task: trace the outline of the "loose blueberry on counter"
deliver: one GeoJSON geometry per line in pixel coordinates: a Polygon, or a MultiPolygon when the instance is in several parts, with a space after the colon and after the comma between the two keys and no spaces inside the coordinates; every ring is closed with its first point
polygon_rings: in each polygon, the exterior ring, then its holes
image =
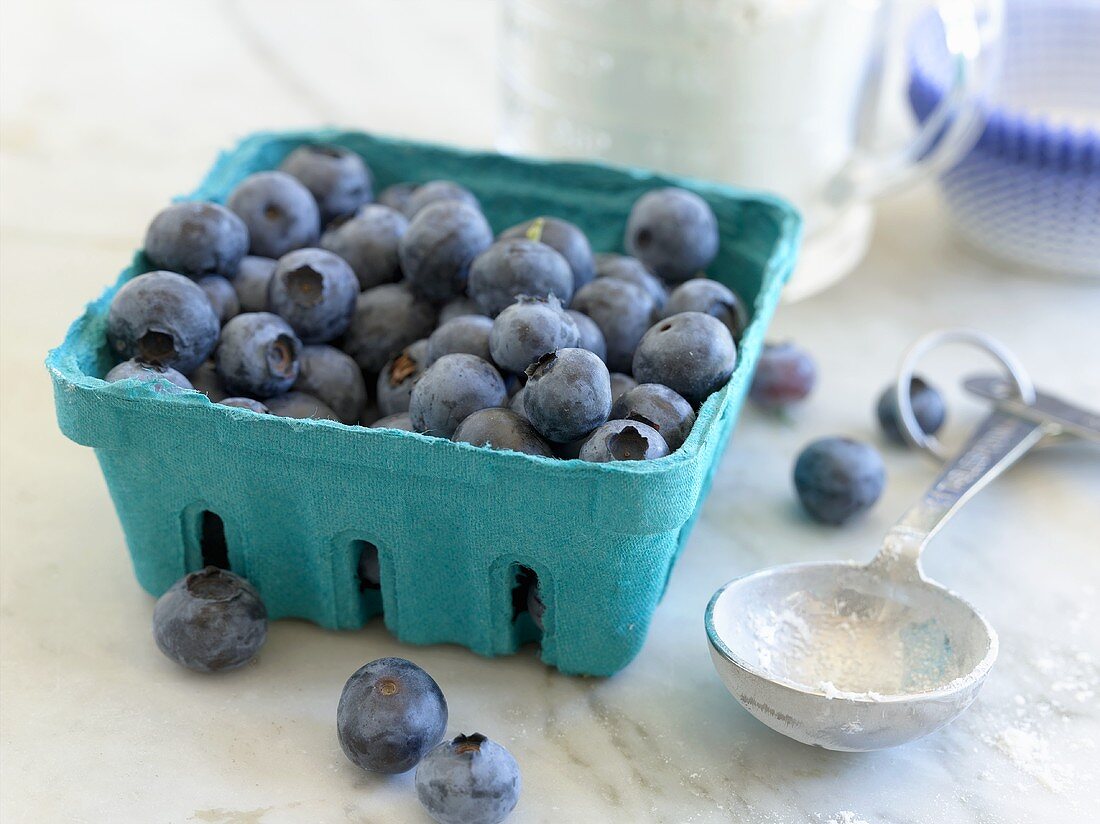
{"type": "Polygon", "coordinates": [[[448,715],[447,703],[437,683],[423,669],[404,659],[390,657],[373,661],[360,668],[346,682],[339,701],[337,716],[338,737],[343,751],[352,762],[363,769],[380,773],[395,774],[409,771],[440,741],[445,731],[448,715]]]}
{"type": "Polygon", "coordinates": [[[460,353],[472,354],[491,362],[490,345],[490,335],[494,322],[488,317],[481,315],[469,315],[456,318],[440,325],[428,338],[428,364],[433,363],[444,355],[460,353]]]}
{"type": "Polygon", "coordinates": [[[329,345],[309,345],[303,347],[300,357],[299,375],[292,388],[317,398],[334,412],[344,424],[355,424],[360,420],[367,398],[367,390],[362,373],[355,361],[349,355],[329,345]]]}
{"type": "Polygon", "coordinates": [[[288,322],[302,341],[308,344],[325,343],[344,333],[351,321],[359,291],[358,281],[350,266],[341,258],[331,252],[317,248],[305,248],[290,252],[280,258],[269,286],[268,307],[288,322]]]}
{"type": "Polygon", "coordinates": [[[678,450],[688,437],[695,422],[696,416],[689,402],[666,386],[651,383],[639,385],[626,393],[613,403],[610,419],[638,420],[658,430],[666,442],[670,452],[678,450]]]}
{"type": "Polygon", "coordinates": [[[547,298],[551,294],[567,305],[573,294],[573,274],[566,259],[550,246],[528,239],[504,239],[495,243],[475,259],[470,267],[468,292],[485,314],[494,317],[522,296],[547,298]]]}
{"type": "Polygon", "coordinates": [[[611,420],[598,428],[586,439],[577,456],[583,461],[596,462],[609,462],[629,460],[651,460],[663,457],[669,454],[670,450],[664,439],[656,429],[640,421],[634,420],[611,420]]]}
{"type": "MultiPolygon", "coordinates": [[[[920,377],[914,376],[910,382],[910,403],[918,425],[926,435],[934,435],[943,425],[946,418],[946,405],[940,392],[920,377]]],[[[891,442],[902,445],[908,445],[901,430],[900,414],[897,407],[894,386],[890,385],[884,389],[879,397],[876,408],[876,414],[880,427],[885,435],[891,442]]]]}
{"type": "Polygon", "coordinates": [[[647,332],[640,342],[634,356],[633,377],[641,383],[659,383],[671,388],[693,404],[698,405],[727,382],[736,364],[737,350],[728,328],[713,316],[697,312],[684,312],[660,321],[647,332]]]}
{"type": "Polygon", "coordinates": [[[453,354],[444,356],[431,365],[414,385],[410,398],[409,414],[417,431],[443,438],[451,438],[462,421],[478,409],[503,406],[507,401],[507,393],[503,379],[493,365],[476,356],[465,354],[453,354]]]}
{"type": "Polygon", "coordinates": [[[342,147],[328,144],[307,144],[298,147],[285,158],[279,168],[299,180],[312,194],[319,208],[322,223],[326,224],[338,217],[350,214],[373,199],[373,179],[369,168],[358,154],[342,147]]]}
{"type": "Polygon", "coordinates": [[[412,219],[399,244],[399,260],[406,279],[419,292],[432,301],[445,301],[465,293],[469,271],[473,260],[492,244],[492,231],[485,218],[477,208],[461,201],[444,200],[425,207],[412,219]]]}
{"type": "Polygon", "coordinates": [[[528,379],[524,394],[524,410],[527,418],[543,437],[556,443],[566,443],[585,436],[607,420],[611,407],[610,377],[606,366],[595,354],[583,349],[565,348],[545,355],[527,368],[528,379]]]}
{"type": "Polygon", "coordinates": [[[206,395],[211,402],[219,402],[228,396],[218,378],[214,361],[212,358],[205,361],[191,373],[187,377],[193,388],[206,395]]]}
{"type": "Polygon", "coordinates": [[[719,282],[705,278],[693,278],[676,287],[670,294],[662,315],[667,317],[684,312],[693,311],[711,315],[725,324],[736,342],[740,340],[749,321],[749,315],[744,303],[733,291],[719,282]]]}
{"type": "Polygon", "coordinates": [[[632,283],[645,291],[653,300],[657,311],[663,309],[668,298],[668,291],[662,281],[650,272],[641,261],[631,256],[611,253],[601,253],[595,257],[595,274],[596,278],[609,277],[632,283]]]}
{"type": "Polygon", "coordinates": [[[215,364],[218,377],[224,389],[232,394],[265,398],[287,392],[298,377],[302,344],[286,321],[271,312],[243,313],[230,320],[223,329],[221,339],[215,354],[215,364]]]}
{"type": "Polygon", "coordinates": [[[507,408],[486,408],[475,412],[465,418],[455,431],[452,441],[463,442],[496,450],[505,450],[548,457],[555,457],[551,448],[526,418],[507,408]]]}
{"type": "Polygon", "coordinates": [[[238,295],[232,283],[224,277],[217,275],[208,275],[198,279],[197,283],[206,295],[222,325],[241,311],[238,295]]]}
{"type": "Polygon", "coordinates": [[[270,410],[264,403],[250,398],[240,397],[227,397],[217,402],[225,406],[247,409],[260,414],[271,414],[270,410]]]}
{"type": "Polygon", "coordinates": [[[277,416],[299,419],[306,419],[340,421],[339,417],[329,406],[319,399],[304,392],[294,390],[267,399],[266,404],[270,413],[277,416]]]}
{"type": "Polygon", "coordinates": [[[268,310],[268,291],[277,263],[276,259],[254,256],[246,256],[242,260],[232,284],[237,294],[240,305],[240,312],[262,312],[268,310]]]}
{"type": "Polygon", "coordinates": [[[816,382],[816,366],[808,352],[790,341],[777,344],[765,344],[758,361],[749,393],[750,399],[761,408],[774,411],[785,409],[805,399],[811,392],[816,382]]]}
{"type": "Polygon", "coordinates": [[[168,206],[156,215],[147,229],[144,245],[145,254],[154,267],[194,277],[218,273],[232,278],[249,247],[249,234],[245,223],[233,212],[218,204],[207,202],[183,202],[168,206]]]}
{"type": "Polygon", "coordinates": [[[276,259],[295,249],[316,245],[320,235],[321,221],[317,202],[307,188],[294,177],[279,171],[267,171],[253,174],[244,179],[230,194],[227,203],[228,207],[240,217],[248,228],[251,254],[276,259]]]}
{"type": "Polygon", "coordinates": [[[554,249],[565,258],[573,274],[573,289],[578,288],[591,281],[595,275],[595,260],[588,240],[582,230],[574,224],[559,218],[551,217],[539,217],[511,227],[500,234],[499,240],[524,238],[541,242],[554,249]]]}
{"type": "Polygon", "coordinates": [[[259,594],[246,580],[227,570],[209,566],[180,579],[157,600],[153,615],[153,633],[156,644],[167,657],[190,669],[201,672],[219,672],[240,666],[253,659],[266,639],[267,613],[259,594]]]}
{"type": "Polygon", "coordinates": [[[442,202],[460,203],[470,207],[480,212],[481,208],[477,199],[468,189],[454,182],[445,180],[434,180],[417,186],[411,191],[405,204],[404,213],[410,220],[427,207],[442,202]]]}
{"type": "Polygon", "coordinates": [[[579,336],[577,346],[592,352],[605,361],[607,356],[607,346],[601,329],[593,320],[586,315],[574,309],[570,309],[566,312],[573,320],[578,328],[579,336]]]}
{"type": "Polygon", "coordinates": [[[613,402],[617,401],[624,394],[639,385],[630,375],[619,372],[611,372],[610,376],[613,402]]]}
{"type": "Polygon", "coordinates": [[[218,343],[220,323],[203,290],[193,281],[181,275],[165,271],[155,271],[136,276],[121,286],[111,301],[107,321],[107,337],[113,351],[123,359],[137,358],[147,363],[174,368],[184,374],[191,372],[207,359],[218,343]]]}
{"type": "Polygon", "coordinates": [[[399,280],[401,275],[398,251],[399,244],[408,227],[408,221],[402,214],[385,206],[371,204],[363,207],[353,215],[330,224],[321,238],[320,246],[346,260],[353,270],[358,280],[360,290],[366,290],[382,284],[399,280]]]}
{"type": "Polygon", "coordinates": [[[370,424],[370,428],[377,428],[394,429],[412,432],[416,431],[407,412],[403,412],[383,417],[370,424]]]}
{"type": "Polygon", "coordinates": [[[378,373],[387,362],[412,343],[431,334],[436,324],[436,310],[431,303],[418,295],[405,283],[381,285],[361,293],[357,299],[355,313],[344,338],[344,348],[369,376],[378,373]]]}
{"type": "Polygon", "coordinates": [[[443,305],[439,313],[439,324],[441,325],[458,317],[473,315],[485,316],[477,302],[467,296],[461,296],[452,299],[443,305]]]}
{"type": "MultiPolygon", "coordinates": [[[[173,368],[154,365],[145,363],[136,359],[121,362],[104,375],[104,380],[109,383],[130,379],[134,379],[144,382],[153,382],[159,380],[165,380],[175,387],[181,389],[190,390],[195,388],[185,376],[173,368]]],[[[166,389],[170,392],[179,390],[173,389],[166,389]]]]}
{"type": "Polygon", "coordinates": [[[707,268],[715,258],[719,245],[717,220],[709,205],[699,196],[681,188],[669,187],[649,191],[634,203],[629,216],[624,238],[624,248],[659,277],[674,283],[685,281],[707,268]]]}
{"type": "Polygon", "coordinates": [[[885,468],[880,454],[870,445],[847,438],[830,437],[817,440],[805,447],[798,457],[794,468],[793,479],[798,498],[808,513],[817,521],[833,525],[840,525],[871,508],[881,495],[885,484],[885,468]]]}
{"type": "Polygon", "coordinates": [[[411,344],[385,364],[378,377],[376,391],[378,410],[384,416],[391,416],[401,413],[407,413],[413,388],[428,365],[428,339],[422,339],[411,344]]]}
{"type": "Polygon", "coordinates": [[[641,288],[627,281],[608,277],[596,279],[578,290],[569,307],[581,312],[591,318],[599,327],[604,336],[607,351],[606,360],[609,370],[630,373],[636,347],[653,322],[657,307],[651,297],[641,288]]]}
{"type": "Polygon", "coordinates": [[[482,735],[475,733],[469,736],[461,735],[434,748],[424,757],[417,769],[415,779],[418,797],[428,814],[440,824],[497,824],[507,818],[517,804],[521,787],[519,768],[514,758],[506,749],[482,735]]]}
{"type": "Polygon", "coordinates": [[[548,299],[523,296],[506,308],[492,322],[489,344],[492,360],[503,369],[518,373],[523,371],[542,356],[558,349],[576,347],[580,339],[579,329],[572,317],[564,310],[556,297],[552,296],[548,299]]]}
{"type": "Polygon", "coordinates": [[[418,185],[410,182],[394,183],[385,188],[378,194],[376,202],[381,205],[388,207],[405,215],[407,214],[408,202],[418,185]]]}

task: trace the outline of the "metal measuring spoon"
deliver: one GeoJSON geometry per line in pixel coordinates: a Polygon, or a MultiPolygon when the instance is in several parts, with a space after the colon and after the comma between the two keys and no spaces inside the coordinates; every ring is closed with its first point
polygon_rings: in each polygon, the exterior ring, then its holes
{"type": "Polygon", "coordinates": [[[707,607],[705,623],[715,667],[732,695],[761,722],[796,740],[834,750],[863,751],[896,746],[925,736],[952,720],[973,701],[997,655],[997,634],[969,603],[923,576],[918,557],[929,540],[961,505],[1045,437],[1049,426],[998,410],[985,419],[958,455],[946,465],[923,498],[887,533],[881,550],[868,565],[851,562],[800,563],[764,570],[730,582],[716,592],[707,607]]]}
{"type": "Polygon", "coordinates": [[[1100,442],[1100,414],[1073,404],[1036,388],[1033,403],[1025,403],[1015,395],[1015,388],[1011,382],[995,375],[980,375],[967,378],[963,385],[968,391],[981,397],[995,401],[999,407],[1018,416],[1038,422],[1049,422],[1062,433],[1084,439],[1100,442]]]}

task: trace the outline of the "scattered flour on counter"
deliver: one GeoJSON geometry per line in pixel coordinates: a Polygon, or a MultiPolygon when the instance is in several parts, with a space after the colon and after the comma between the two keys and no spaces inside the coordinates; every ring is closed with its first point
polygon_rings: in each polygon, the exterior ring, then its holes
{"type": "Polygon", "coordinates": [[[1070,784],[1068,770],[1053,761],[1048,742],[1036,732],[1020,727],[1014,727],[1003,730],[992,736],[988,737],[987,741],[1008,757],[1017,768],[1031,776],[1042,785],[1053,792],[1061,792],[1070,784]]]}
{"type": "Polygon", "coordinates": [[[845,810],[837,813],[826,822],[826,824],[870,824],[853,811],[845,810]]]}

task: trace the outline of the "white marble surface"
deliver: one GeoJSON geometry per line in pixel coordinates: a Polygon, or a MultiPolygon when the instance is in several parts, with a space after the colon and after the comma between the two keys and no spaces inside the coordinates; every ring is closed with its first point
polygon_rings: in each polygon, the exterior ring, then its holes
{"type": "MultiPolygon", "coordinates": [[[[58,434],[42,358],[80,308],[122,266],[155,208],[193,184],[217,150],[251,128],[332,121],[471,144],[488,144],[494,117],[493,4],[489,2],[33,2],[6,1],[0,30],[2,146],[0,153],[0,328],[2,332],[0,558],[0,817],[5,823],[65,821],[255,823],[423,821],[408,776],[378,780],[355,770],[339,751],[333,730],[342,681],[362,662],[383,655],[408,655],[434,673],[450,700],[452,731],[480,730],[510,746],[524,770],[525,790],[513,822],[768,822],[786,824],[1077,822],[1093,819],[1100,802],[1097,603],[1100,585],[1100,451],[1055,447],[1032,456],[979,498],[937,540],[926,559],[930,573],[972,599],[1000,632],[1002,655],[977,703],[955,725],[911,746],[876,754],[840,755],[802,747],[761,726],[729,698],[711,668],[702,628],[702,609],[714,588],[739,573],[786,561],[871,556],[883,531],[931,478],[934,467],[922,457],[886,450],[890,486],[869,518],[843,531],[819,528],[798,515],[787,474],[800,444],[829,432],[872,438],[871,405],[906,342],[933,326],[970,324],[1003,338],[1053,391],[1100,406],[1100,289],[1009,274],[956,247],[929,189],[887,203],[870,258],[846,283],[821,297],[780,310],[774,337],[793,336],[818,355],[822,380],[812,400],[786,423],[747,410],[641,655],[611,680],[568,679],[544,668],[531,653],[490,662],[456,647],[410,648],[394,643],[377,620],[361,632],[336,634],[294,621],[275,624],[258,663],[228,677],[204,678],[183,672],[158,655],[148,635],[152,601],[133,581],[118,525],[92,453],[58,434]]],[[[945,355],[929,366],[947,384],[978,361],[945,355]]],[[[981,410],[954,397],[954,435],[981,410]]]]}

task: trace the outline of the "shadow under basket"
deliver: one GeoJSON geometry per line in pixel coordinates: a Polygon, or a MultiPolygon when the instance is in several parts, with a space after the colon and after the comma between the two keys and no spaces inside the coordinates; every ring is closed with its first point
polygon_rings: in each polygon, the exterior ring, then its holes
{"type": "Polygon", "coordinates": [[[631,204],[648,188],[681,185],[703,195],[717,214],[722,246],[708,274],[739,292],[754,312],[741,344],[738,365],[729,383],[705,402],[689,439],[675,454],[656,461],[597,464],[499,452],[413,433],[271,416],[211,403],[201,392],[168,393],[157,383],[105,383],[101,378],[115,361],[104,337],[109,303],[120,284],[151,267],[140,252],[111,288],[89,306],[47,358],[61,430],[74,441],[94,448],[124,530],[138,582],[157,597],[186,573],[211,562],[245,576],[260,591],[272,618],[298,617],[329,628],[356,628],[381,611],[387,627],[402,641],[415,644],[457,643],[487,657],[515,652],[522,643],[540,640],[542,660],[566,673],[608,675],[624,667],[638,652],[675,560],[691,528],[746,394],[766,330],[796,256],[801,223],[792,208],[778,200],[709,184],[594,164],[534,161],[375,137],[358,132],[328,131],[253,134],[221,157],[191,198],[222,202],[237,183],[251,173],[276,167],[288,152],[304,142],[332,142],[359,152],[372,168],[378,189],[395,182],[450,178],[473,190],[495,232],[542,213],[578,223],[598,251],[618,251],[631,204]],[[541,634],[525,610],[522,591],[536,576],[545,608],[541,634]],[[364,551],[373,553],[377,580],[368,585],[361,575],[364,551]]]}

